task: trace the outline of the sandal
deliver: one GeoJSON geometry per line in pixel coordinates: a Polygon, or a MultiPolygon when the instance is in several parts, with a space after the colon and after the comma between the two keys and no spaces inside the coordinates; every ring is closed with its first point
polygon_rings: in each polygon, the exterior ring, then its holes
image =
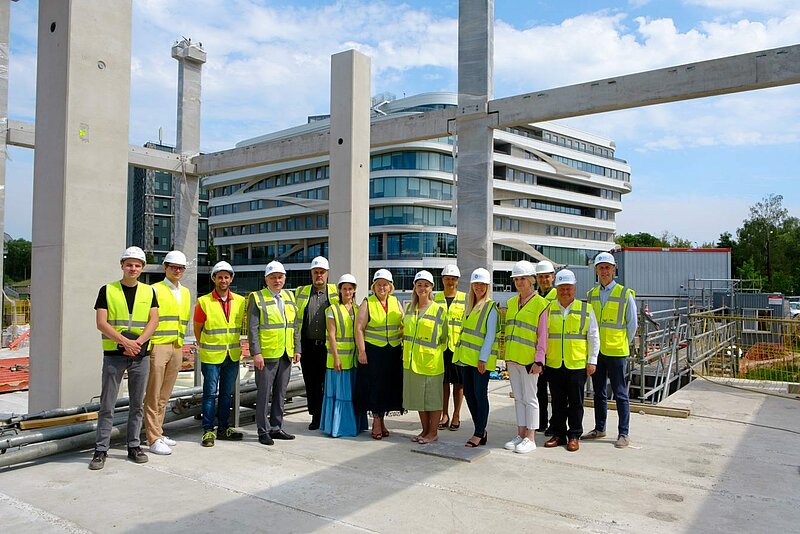
{"type": "Polygon", "coordinates": [[[383,436],[382,433],[376,433],[372,432],[371,435],[372,439],[377,440],[381,440],[383,436]]]}
{"type": "Polygon", "coordinates": [[[428,444],[433,442],[438,441],[438,436],[431,439],[421,437],[418,441],[419,444],[422,445],[428,444]]]}
{"type": "Polygon", "coordinates": [[[420,435],[416,435],[410,439],[412,440],[410,441],[415,442],[419,442],[419,440],[423,437],[420,435]]]}
{"type": "Polygon", "coordinates": [[[445,429],[449,427],[450,425],[450,419],[448,415],[446,422],[440,422],[438,426],[439,429],[445,429]]]}
{"type": "Polygon", "coordinates": [[[388,430],[384,429],[383,429],[381,433],[381,436],[384,437],[388,437],[390,436],[390,432],[388,430]]]}
{"type": "Polygon", "coordinates": [[[460,427],[460,421],[457,423],[451,423],[449,426],[449,430],[452,431],[457,431],[460,427]]]}
{"type": "Polygon", "coordinates": [[[465,443],[465,447],[470,448],[476,448],[480,446],[480,443],[476,443],[472,441],[468,441],[465,443]]]}

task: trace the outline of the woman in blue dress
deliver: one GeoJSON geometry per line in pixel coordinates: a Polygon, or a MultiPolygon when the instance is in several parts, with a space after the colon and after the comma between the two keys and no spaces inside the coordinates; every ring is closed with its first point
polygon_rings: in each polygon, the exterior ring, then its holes
{"type": "Polygon", "coordinates": [[[354,301],[356,290],[356,280],[352,274],[344,274],[338,281],[339,302],[332,305],[326,310],[327,324],[327,368],[324,386],[324,397],[321,418],[320,431],[333,437],[348,436],[355,436],[367,427],[366,413],[356,414],[353,402],[353,395],[355,388],[355,367],[356,363],[355,352],[354,321],[358,308],[354,301]]]}

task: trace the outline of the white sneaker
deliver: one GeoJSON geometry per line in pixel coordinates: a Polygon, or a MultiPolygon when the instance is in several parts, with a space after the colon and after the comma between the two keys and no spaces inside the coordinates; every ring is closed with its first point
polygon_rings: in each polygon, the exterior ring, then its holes
{"type": "Polygon", "coordinates": [[[523,441],[523,438],[517,435],[511,440],[505,443],[504,448],[504,449],[508,450],[515,451],[517,446],[523,441]]]}
{"type": "Polygon", "coordinates": [[[526,437],[518,444],[514,450],[514,452],[522,454],[528,453],[536,449],[536,445],[534,441],[526,437]]]}
{"type": "Polygon", "coordinates": [[[174,440],[166,436],[161,436],[161,438],[160,438],[167,446],[172,447],[176,446],[177,442],[174,440]]]}
{"type": "Polygon", "coordinates": [[[163,439],[159,439],[149,446],[150,452],[159,455],[171,455],[172,451],[169,446],[165,443],[163,439]]]}

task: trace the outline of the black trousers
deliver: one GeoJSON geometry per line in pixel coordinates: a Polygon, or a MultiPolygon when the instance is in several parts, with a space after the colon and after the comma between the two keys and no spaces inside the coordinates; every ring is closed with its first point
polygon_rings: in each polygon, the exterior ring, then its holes
{"type": "Polygon", "coordinates": [[[583,405],[585,385],[587,377],[585,368],[577,369],[569,369],[563,365],[559,368],[547,367],[552,398],[552,429],[555,437],[571,439],[579,439],[583,432],[582,422],[584,413],[583,405]]]}
{"type": "Polygon", "coordinates": [[[538,377],[537,396],[539,408],[540,419],[538,428],[542,433],[550,426],[549,422],[548,407],[548,389],[549,375],[546,367],[544,367],[538,377]]]}
{"type": "Polygon", "coordinates": [[[314,420],[319,420],[322,410],[324,382],[326,369],[327,351],[326,346],[324,341],[318,341],[303,339],[301,342],[301,348],[302,352],[300,362],[306,390],[307,406],[308,412],[314,420]]]}

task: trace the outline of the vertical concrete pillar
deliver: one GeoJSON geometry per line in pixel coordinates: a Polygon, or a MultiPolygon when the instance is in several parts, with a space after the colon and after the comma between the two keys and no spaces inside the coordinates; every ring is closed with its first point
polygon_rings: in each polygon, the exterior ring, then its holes
{"type": "MultiPolygon", "coordinates": [[[[10,0],[0,0],[0,131],[6,132],[8,124],[8,83],[9,47],[10,0]]],[[[0,138],[0,251],[4,251],[4,232],[6,165],[7,149],[5,132],[0,138]]],[[[3,284],[4,276],[4,255],[0,253],[0,284],[3,284]]],[[[0,297],[0,332],[4,326],[2,322],[4,302],[0,297]]]]}
{"type": "Polygon", "coordinates": [[[458,112],[456,116],[456,126],[458,155],[456,164],[457,180],[457,203],[458,207],[457,228],[458,263],[462,272],[462,285],[468,284],[469,274],[476,268],[485,266],[491,273],[493,264],[492,236],[493,228],[493,169],[492,162],[493,140],[491,125],[487,114],[488,102],[492,95],[493,75],[493,0],[460,0],[459,5],[458,68],[458,112]]]}
{"type": "Polygon", "coordinates": [[[125,247],[131,47],[131,0],[64,0],[39,3],[35,156],[34,160],[31,367],[29,411],[35,411],[85,402],[99,394],[102,352],[93,306],[99,286],[121,277],[118,258],[125,247]]]}
{"type": "Polygon", "coordinates": [[[331,267],[330,279],[334,284],[340,275],[348,272],[352,273],[358,282],[359,297],[365,296],[368,288],[369,205],[370,119],[370,58],[352,49],[332,56],[331,67],[331,102],[329,216],[329,252],[331,267]]]}
{"type": "MultiPolygon", "coordinates": [[[[178,86],[176,151],[187,159],[199,153],[200,147],[201,89],[202,66],[206,61],[206,54],[199,45],[185,39],[172,46],[172,57],[178,61],[178,86]]],[[[176,175],[175,215],[173,225],[174,249],[181,250],[193,264],[184,276],[182,282],[190,291],[196,297],[198,271],[197,267],[198,249],[199,189],[199,176],[181,173],[176,175]]]]}

